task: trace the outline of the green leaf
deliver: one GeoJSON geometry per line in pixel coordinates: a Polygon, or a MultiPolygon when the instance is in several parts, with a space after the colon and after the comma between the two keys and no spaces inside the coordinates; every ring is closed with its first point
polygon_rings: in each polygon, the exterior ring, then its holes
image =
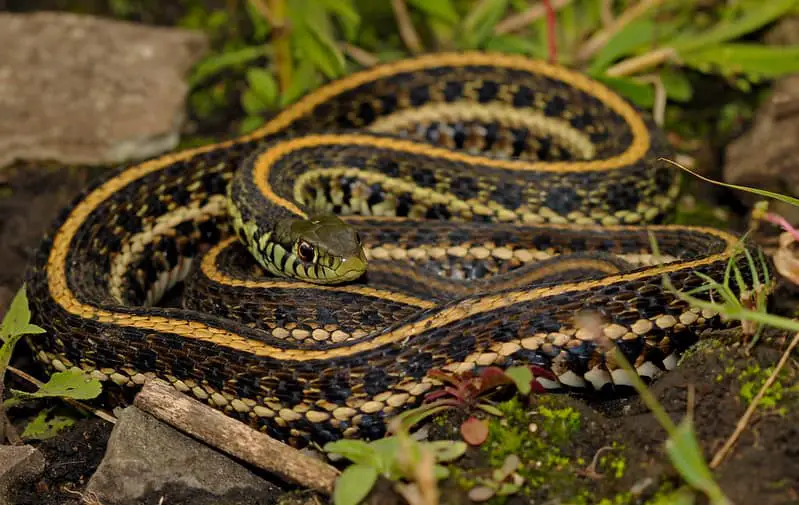
{"type": "Polygon", "coordinates": [[[339,59],[340,52],[335,51],[331,51],[329,46],[324,43],[325,39],[319,34],[306,30],[296,30],[292,38],[294,44],[302,59],[307,59],[329,79],[335,78],[343,72],[344,66],[343,56],[339,59]]]}
{"type": "Polygon", "coordinates": [[[452,24],[458,23],[459,18],[458,13],[450,0],[409,0],[408,3],[414,7],[442,21],[452,24]]]}
{"type": "Polygon", "coordinates": [[[241,121],[239,125],[239,130],[241,134],[247,134],[255,130],[260,127],[265,123],[265,118],[258,116],[248,116],[241,121]]]}
{"type": "Polygon", "coordinates": [[[708,72],[716,69],[725,75],[742,74],[758,79],[769,78],[775,78],[799,72],[799,45],[787,46],[768,46],[757,44],[731,43],[729,44],[719,44],[681,53],[681,57],[684,64],[704,72],[708,72]]]}
{"type": "Polygon", "coordinates": [[[663,494],[657,496],[651,505],[693,505],[696,500],[696,493],[691,488],[683,487],[671,493],[663,494]]]}
{"type": "Polygon", "coordinates": [[[48,419],[49,410],[43,410],[33,419],[26,425],[21,435],[24,438],[30,440],[43,440],[51,438],[55,436],[64,429],[74,424],[75,420],[72,418],[64,416],[55,416],[48,419]]]}
{"type": "Polygon", "coordinates": [[[23,285],[18,291],[12,301],[0,325],[0,337],[4,340],[12,336],[45,333],[44,329],[36,325],[30,324],[31,315],[25,285],[23,285]]]}
{"type": "Polygon", "coordinates": [[[695,488],[704,492],[713,503],[719,505],[729,503],[715,481],[706,463],[696,438],[691,419],[687,417],[680,422],[675,431],[666,443],[666,451],[672,463],[686,482],[695,488]]]}
{"type": "Polygon", "coordinates": [[[10,409],[24,403],[25,402],[21,399],[13,396],[6,399],[6,400],[1,403],[2,407],[6,409],[10,409]]]}
{"type": "Polygon", "coordinates": [[[651,85],[637,82],[629,78],[619,77],[613,77],[593,74],[593,77],[627,98],[642,108],[650,108],[654,103],[654,91],[651,85]]]}
{"type": "Polygon", "coordinates": [[[775,20],[792,9],[796,8],[796,0],[770,0],[745,11],[744,15],[737,19],[721,22],[709,30],[704,31],[700,34],[692,34],[683,36],[673,40],[667,45],[678,51],[681,55],[686,52],[717,44],[737,38],[759,29],[775,20]]]}
{"type": "MultiPolygon", "coordinates": [[[[385,475],[390,476],[393,472],[393,467],[400,445],[399,439],[395,436],[391,436],[373,441],[370,446],[374,451],[377,461],[376,466],[379,471],[385,475]]],[[[411,441],[414,445],[411,450],[419,449],[415,442],[411,441]]]]}
{"type": "Polygon", "coordinates": [[[532,39],[508,34],[491,36],[484,44],[485,50],[520,54],[536,58],[548,58],[548,49],[532,39]]]}
{"type": "Polygon", "coordinates": [[[256,40],[265,41],[271,30],[271,27],[267,21],[253,4],[253,2],[247,1],[245,4],[245,10],[252,25],[254,31],[253,36],[256,40]]]}
{"type": "Polygon", "coordinates": [[[354,41],[357,37],[361,21],[361,17],[352,0],[319,0],[321,4],[339,20],[346,40],[350,42],[354,41]]]}
{"type": "Polygon", "coordinates": [[[462,24],[465,49],[472,49],[480,47],[492,33],[495,26],[501,19],[507,10],[508,0],[481,0],[471,11],[464,20],[462,24]]]}
{"type": "Polygon", "coordinates": [[[449,477],[450,473],[449,469],[440,465],[434,465],[433,472],[436,480],[441,480],[445,479],[449,477]]]}
{"type": "Polygon", "coordinates": [[[266,110],[268,107],[252,89],[246,89],[241,96],[241,105],[245,112],[250,116],[254,116],[266,110]]]}
{"type": "Polygon", "coordinates": [[[345,69],[345,59],[342,53],[333,37],[334,30],[326,11],[320,8],[312,2],[297,0],[288,3],[289,18],[293,24],[291,40],[299,58],[310,60],[328,79],[333,79],[342,75],[345,69]]]}
{"type": "Polygon", "coordinates": [[[438,441],[432,441],[425,444],[425,446],[433,452],[437,462],[448,462],[453,461],[463,455],[467,449],[467,444],[461,441],[442,440],[438,441]]]}
{"type": "Polygon", "coordinates": [[[534,378],[533,374],[529,367],[525,366],[515,366],[508,368],[505,372],[505,374],[514,381],[519,392],[523,395],[529,394],[531,390],[531,383],[534,378]]]}
{"type": "Polygon", "coordinates": [[[288,89],[284,90],[280,98],[280,107],[284,107],[294,102],[304,95],[308,90],[318,85],[319,79],[314,64],[307,60],[301,60],[298,64],[288,89]]]}
{"type": "Polygon", "coordinates": [[[660,77],[665,88],[668,97],[676,101],[685,102],[689,101],[693,95],[693,89],[690,82],[683,72],[679,70],[666,67],[661,70],[660,77]]]}
{"type": "Polygon", "coordinates": [[[490,404],[486,403],[480,403],[476,407],[486,412],[491,415],[498,417],[503,417],[504,415],[501,410],[494,406],[490,404]]]}
{"type": "Polygon", "coordinates": [[[86,400],[95,398],[102,392],[102,386],[99,381],[77,370],[73,369],[54,373],[47,382],[36,391],[32,393],[12,389],[11,391],[15,396],[23,399],[27,399],[51,397],[65,397],[80,400],[86,400]]]}
{"type": "Polygon", "coordinates": [[[428,404],[424,404],[417,408],[405,411],[397,416],[400,420],[405,429],[409,429],[425,419],[448,409],[453,408],[449,405],[438,405],[436,402],[428,404]]]}
{"type": "Polygon", "coordinates": [[[234,67],[247,63],[270,53],[271,49],[267,46],[250,46],[234,51],[226,52],[205,59],[196,65],[188,80],[189,87],[193,88],[200,84],[208,78],[227,68],[234,67]]]}
{"type": "Polygon", "coordinates": [[[374,468],[362,465],[352,465],[343,471],[336,481],[333,497],[333,501],[335,505],[356,505],[362,502],[369,493],[377,480],[378,474],[374,468]]]}
{"type": "Polygon", "coordinates": [[[260,68],[251,68],[247,70],[246,77],[250,89],[267,108],[271,108],[276,103],[278,94],[278,85],[272,73],[260,68]]]}
{"type": "Polygon", "coordinates": [[[654,37],[658,32],[655,22],[649,19],[640,19],[630,23],[612,37],[595,56],[593,61],[589,68],[589,72],[600,72],[604,70],[618,59],[632,53],[638,48],[651,43],[654,37]]]}
{"type": "Polygon", "coordinates": [[[520,488],[517,484],[506,482],[502,483],[497,491],[497,496],[507,496],[512,495],[518,492],[520,488]]]}
{"type": "Polygon", "coordinates": [[[376,450],[367,442],[360,440],[340,440],[333,442],[327,443],[323,448],[325,452],[337,454],[346,458],[354,463],[359,464],[374,465],[376,458],[376,450]]]}
{"type": "Polygon", "coordinates": [[[9,336],[0,348],[0,381],[4,380],[5,373],[11,358],[15,344],[25,335],[21,334],[9,336]]]}

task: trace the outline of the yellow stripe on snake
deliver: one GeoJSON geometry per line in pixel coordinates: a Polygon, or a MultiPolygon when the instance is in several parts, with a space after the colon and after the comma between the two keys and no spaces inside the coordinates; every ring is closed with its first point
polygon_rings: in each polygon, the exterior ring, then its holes
{"type": "Polygon", "coordinates": [[[78,367],[123,392],[132,392],[150,377],[161,377],[179,389],[294,446],[346,437],[381,437],[388,418],[419,403],[438,383],[427,375],[433,368],[455,373],[492,365],[534,364],[550,370],[558,381],[539,379],[546,388],[597,390],[630,383],[596,335],[617,343],[643,377],[651,377],[674,366],[679,352],[694,341],[699,331],[722,322],[714,314],[694,309],[662,289],[662,275],[667,273],[679,290],[701,286],[700,272],[720,280],[739,239],[713,229],[657,225],[678,195],[677,171],[657,158],[673,155],[663,134],[647,117],[606,87],[574,71],[517,56],[477,53],[428,55],[370,68],[323,86],[279,113],[261,129],[242,138],[151,159],[108,174],[66,209],[38,252],[27,279],[36,322],[48,332],[31,340],[39,358],[56,369],[78,367]],[[601,316],[601,326],[590,331],[579,327],[575,317],[584,310],[601,316]],[[180,305],[163,301],[182,285],[180,305]],[[660,246],[660,256],[651,255],[650,232],[660,246]]]}

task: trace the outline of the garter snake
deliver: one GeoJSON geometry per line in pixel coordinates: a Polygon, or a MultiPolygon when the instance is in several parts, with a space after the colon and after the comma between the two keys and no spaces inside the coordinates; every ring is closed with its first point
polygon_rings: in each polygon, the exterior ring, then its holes
{"type": "Polygon", "coordinates": [[[418,403],[436,383],[426,375],[433,368],[459,373],[479,366],[531,363],[550,369],[558,381],[538,379],[548,387],[598,389],[629,381],[601,344],[602,337],[616,342],[644,377],[674,366],[677,352],[692,342],[697,332],[720,321],[713,313],[692,308],[661,288],[665,273],[680,290],[701,285],[697,272],[719,279],[739,239],[718,230],[654,224],[669,210],[677,194],[677,172],[657,158],[672,154],[664,135],[647,116],[604,86],[574,71],[517,56],[477,53],[427,55],[366,69],[325,85],[280,112],[256,132],[234,140],[162,156],[121,168],[103,177],[65,209],[38,250],[27,280],[35,321],[48,331],[31,342],[39,358],[56,369],[76,367],[128,392],[154,375],[223,411],[292,444],[382,435],[387,417],[418,403]],[[184,302],[180,307],[159,305],[166,292],[185,279],[184,302]],[[580,311],[599,313],[602,323],[591,332],[574,321],[580,311]],[[657,239],[661,255],[651,255],[650,234],[657,239]]]}

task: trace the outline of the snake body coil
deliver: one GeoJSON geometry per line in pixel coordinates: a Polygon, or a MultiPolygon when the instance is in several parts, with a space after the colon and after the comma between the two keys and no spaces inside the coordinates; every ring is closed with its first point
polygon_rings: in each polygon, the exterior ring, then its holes
{"type": "Polygon", "coordinates": [[[540,379],[546,387],[601,388],[630,381],[601,344],[602,337],[619,345],[643,377],[674,366],[676,353],[694,341],[697,332],[720,321],[713,314],[693,309],[661,288],[666,273],[679,290],[701,285],[700,272],[719,279],[734,252],[737,238],[717,230],[644,224],[661,219],[677,195],[677,172],[657,158],[672,154],[661,131],[623,99],[587,77],[546,63],[504,54],[432,54],[368,69],[322,87],[280,113],[255,133],[239,139],[155,158],[108,174],[67,208],[39,249],[27,280],[36,322],[48,330],[32,341],[40,359],[57,369],[76,367],[130,391],[154,375],[236,417],[293,444],[383,435],[386,418],[418,403],[436,383],[426,375],[433,368],[459,373],[480,366],[530,363],[551,369],[558,382],[540,379]],[[158,307],[165,293],[187,279],[182,308],[158,307]],[[575,317],[584,311],[600,315],[596,328],[581,327],[575,317]],[[650,232],[658,241],[660,257],[650,253],[650,232]]]}

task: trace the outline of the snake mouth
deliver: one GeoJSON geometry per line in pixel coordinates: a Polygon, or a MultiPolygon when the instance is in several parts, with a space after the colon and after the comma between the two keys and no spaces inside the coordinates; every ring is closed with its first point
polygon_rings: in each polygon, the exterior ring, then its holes
{"type": "Polygon", "coordinates": [[[349,257],[343,260],[335,270],[336,282],[346,282],[355,280],[362,276],[366,272],[367,266],[367,259],[362,251],[359,255],[349,257]]]}

